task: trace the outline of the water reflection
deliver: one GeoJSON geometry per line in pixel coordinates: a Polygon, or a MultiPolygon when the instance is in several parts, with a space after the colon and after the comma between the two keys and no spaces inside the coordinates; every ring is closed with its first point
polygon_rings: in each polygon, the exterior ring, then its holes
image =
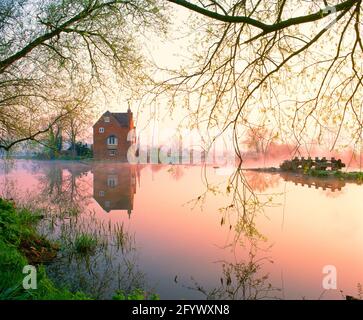
{"type": "MultiPolygon", "coordinates": [[[[347,182],[341,179],[329,177],[329,178],[309,176],[298,173],[284,172],[261,172],[253,170],[249,170],[245,172],[246,179],[249,185],[254,192],[264,192],[268,189],[276,188],[280,185],[281,181],[291,182],[295,185],[304,187],[318,189],[326,191],[326,195],[332,197],[336,197],[340,195],[342,190],[347,184],[347,182]]],[[[350,181],[350,183],[354,183],[354,181],[350,181]]]]}
{"type": "Polygon", "coordinates": [[[251,187],[254,192],[263,192],[267,190],[269,188],[276,187],[279,185],[280,181],[280,177],[279,175],[267,174],[262,174],[259,172],[252,171],[248,171],[245,173],[247,181],[251,187]]]}
{"type": "Polygon", "coordinates": [[[264,270],[265,268],[264,264],[273,262],[266,257],[258,259],[251,251],[249,257],[240,261],[234,262],[222,261],[222,273],[220,277],[220,285],[211,289],[206,289],[196,281],[190,289],[195,290],[202,293],[207,300],[251,300],[274,299],[281,299],[282,295],[281,293],[282,289],[274,286],[270,281],[270,275],[264,270]]]}
{"type": "Polygon", "coordinates": [[[130,216],[133,209],[134,196],[136,192],[136,183],[140,184],[140,173],[141,167],[136,165],[135,166],[108,164],[92,165],[93,181],[93,197],[102,208],[107,212],[114,210],[126,210],[130,218],[130,216]]]}
{"type": "Polygon", "coordinates": [[[288,173],[282,173],[280,174],[283,179],[288,182],[292,182],[296,185],[306,186],[310,188],[314,187],[316,189],[329,190],[332,192],[340,191],[346,186],[346,182],[342,180],[336,179],[324,179],[315,177],[299,175],[288,173]]]}
{"type": "Polygon", "coordinates": [[[126,167],[118,168],[106,166],[93,166],[86,163],[57,161],[51,162],[24,162],[3,164],[2,169],[0,191],[1,197],[14,199],[18,205],[42,211],[44,218],[39,224],[38,231],[61,245],[61,249],[58,253],[57,258],[46,266],[48,276],[60,287],[66,287],[75,292],[82,291],[97,299],[109,299],[121,288],[126,294],[136,288],[141,288],[148,291],[148,286],[145,280],[145,274],[138,265],[138,256],[135,244],[135,237],[126,230],[123,222],[117,222],[105,221],[99,217],[93,206],[94,201],[92,195],[97,193],[95,188],[102,188],[106,184],[105,190],[109,200],[119,199],[112,208],[131,211],[133,207],[133,195],[136,190],[137,167],[126,167]],[[77,238],[85,235],[96,241],[97,245],[95,250],[86,254],[80,254],[76,249],[77,238]],[[95,174],[95,185],[91,181],[92,173],[95,174]]]}
{"type": "Polygon", "coordinates": [[[54,281],[66,284],[74,290],[81,289],[100,298],[110,298],[115,289],[122,288],[128,290],[136,287],[151,288],[163,298],[186,299],[203,298],[214,299],[317,298],[321,295],[322,266],[331,264],[336,265],[339,275],[339,287],[349,294],[355,294],[357,280],[362,278],[363,260],[358,249],[363,245],[362,204],[356,200],[361,196],[362,187],[341,181],[257,172],[246,172],[246,179],[251,189],[262,194],[252,198],[240,176],[230,181],[226,191],[224,182],[228,177],[215,174],[207,168],[208,184],[201,183],[201,167],[149,165],[145,167],[119,164],[56,162],[19,162],[15,165],[4,167],[0,177],[2,194],[21,194],[25,204],[31,203],[49,213],[40,231],[65,245],[56,261],[46,268],[54,281]],[[78,234],[88,234],[98,238],[99,248],[91,257],[81,257],[71,250],[78,234]],[[322,192],[339,195],[339,198],[327,198],[322,192]]]}

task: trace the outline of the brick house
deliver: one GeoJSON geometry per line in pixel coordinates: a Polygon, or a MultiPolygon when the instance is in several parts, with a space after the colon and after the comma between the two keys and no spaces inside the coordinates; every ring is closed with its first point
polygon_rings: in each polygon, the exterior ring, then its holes
{"type": "Polygon", "coordinates": [[[131,144],[135,142],[135,131],[130,131],[135,128],[133,120],[133,115],[129,107],[126,113],[113,113],[106,111],[93,126],[93,152],[95,160],[114,160],[126,162],[127,160],[127,152],[131,144]]]}

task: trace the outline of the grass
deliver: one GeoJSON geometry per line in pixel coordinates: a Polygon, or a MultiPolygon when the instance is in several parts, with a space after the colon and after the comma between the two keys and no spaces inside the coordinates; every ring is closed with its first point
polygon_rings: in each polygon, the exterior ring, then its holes
{"type": "Polygon", "coordinates": [[[160,300],[160,297],[156,294],[153,293],[149,294],[143,290],[141,289],[135,289],[129,293],[125,293],[125,292],[121,290],[117,291],[115,295],[113,296],[113,300],[160,300]]]}
{"type": "MultiPolygon", "coordinates": [[[[36,212],[32,212],[26,209],[17,208],[13,202],[0,198],[0,300],[90,300],[94,298],[82,292],[73,292],[65,288],[57,286],[52,281],[47,275],[43,263],[49,261],[55,257],[59,246],[49,241],[37,233],[36,226],[39,221],[43,216],[36,212]],[[22,284],[24,277],[28,274],[23,274],[23,268],[27,265],[32,265],[36,266],[37,274],[37,289],[24,289],[22,284]]],[[[73,241],[73,248],[78,253],[93,253],[99,243],[98,238],[83,231],[75,237],[73,241]]],[[[156,300],[160,298],[156,295],[147,293],[141,289],[135,289],[130,292],[118,291],[112,299],[119,300],[156,300]]]]}
{"type": "Polygon", "coordinates": [[[307,171],[307,174],[312,176],[315,177],[329,177],[327,176],[331,175],[328,171],[324,170],[318,170],[312,169],[307,171]]]}
{"type": "Polygon", "coordinates": [[[351,180],[355,181],[360,184],[363,183],[363,172],[341,172],[337,171],[336,173],[335,171],[335,177],[345,180],[351,180]]]}
{"type": "Polygon", "coordinates": [[[84,254],[91,254],[95,252],[98,243],[97,238],[85,233],[84,233],[77,235],[74,241],[74,248],[77,253],[84,254]]]}
{"type": "Polygon", "coordinates": [[[37,233],[35,227],[41,216],[26,209],[17,209],[13,203],[0,198],[0,300],[26,300],[30,299],[41,300],[58,300],[89,299],[91,298],[80,292],[73,293],[66,289],[56,287],[53,283],[47,276],[44,268],[40,263],[42,257],[54,256],[55,247],[48,241],[37,233]],[[37,289],[24,289],[22,283],[25,276],[22,271],[24,266],[29,264],[33,264],[37,266],[37,289]],[[37,257],[38,261],[33,257],[37,257]]]}
{"type": "Polygon", "coordinates": [[[324,178],[329,177],[339,178],[338,179],[357,182],[358,184],[362,184],[363,182],[363,172],[346,172],[338,171],[324,170],[320,170],[310,169],[303,173],[314,177],[324,178]]]}

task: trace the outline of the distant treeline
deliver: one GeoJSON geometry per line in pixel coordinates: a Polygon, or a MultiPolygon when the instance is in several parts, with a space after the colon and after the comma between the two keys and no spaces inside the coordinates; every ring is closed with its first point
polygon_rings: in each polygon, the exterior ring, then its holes
{"type": "Polygon", "coordinates": [[[43,151],[36,153],[34,157],[37,159],[48,160],[75,160],[93,158],[93,150],[88,145],[81,142],[77,142],[69,147],[68,149],[64,150],[60,150],[57,148],[53,148],[45,147],[43,151]]]}

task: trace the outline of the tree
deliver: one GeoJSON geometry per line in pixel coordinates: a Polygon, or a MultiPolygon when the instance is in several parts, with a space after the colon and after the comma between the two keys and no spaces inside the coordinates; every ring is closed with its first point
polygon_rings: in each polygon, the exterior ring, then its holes
{"type": "Polygon", "coordinates": [[[78,143],[80,139],[86,138],[88,130],[92,125],[93,120],[96,106],[88,99],[86,94],[83,101],[75,101],[64,107],[69,111],[66,117],[63,119],[62,124],[63,130],[65,135],[64,139],[70,144],[70,149],[72,153],[73,158],[80,154],[76,151],[83,149],[78,143]]]}
{"type": "Polygon", "coordinates": [[[23,0],[5,0],[0,2],[0,148],[8,150],[19,141],[29,140],[37,140],[68,113],[61,107],[76,99],[78,88],[86,86],[93,92],[101,86],[105,88],[108,80],[113,77],[124,84],[134,85],[143,75],[143,62],[135,38],[147,28],[163,31],[165,21],[160,6],[156,6],[154,0],[23,0]]]}
{"type": "Polygon", "coordinates": [[[252,1],[204,0],[195,1],[181,0],[169,0],[169,2],[185,8],[194,13],[195,21],[194,30],[202,30],[193,40],[193,58],[191,65],[180,70],[172,70],[175,76],[160,85],[158,93],[172,89],[173,96],[188,96],[187,108],[190,114],[197,114],[198,125],[207,123],[207,128],[218,127],[222,133],[232,126],[234,133],[234,142],[236,150],[245,128],[255,124],[256,113],[266,113],[272,130],[276,128],[280,131],[280,138],[297,144],[297,150],[308,141],[318,137],[323,143],[325,134],[334,131],[335,137],[329,148],[334,149],[337,144],[347,144],[356,142],[362,135],[362,81],[363,77],[361,59],[363,51],[361,36],[361,0],[345,0],[335,1],[317,0],[313,1],[287,0],[272,1],[266,0],[252,1]]]}
{"type": "MultiPolygon", "coordinates": [[[[154,90],[156,98],[166,93],[172,106],[184,107],[190,126],[207,136],[212,135],[211,143],[232,131],[232,140],[239,162],[237,169],[228,178],[226,190],[231,200],[221,211],[237,213],[239,229],[249,235],[257,212],[261,212],[265,203],[259,199],[241,170],[242,160],[239,143],[245,139],[246,129],[263,125],[275,134],[285,146],[296,146],[290,153],[309,152],[310,142],[318,140],[320,144],[325,144],[327,135],[334,133],[334,139],[328,148],[332,150],[338,146],[361,145],[363,124],[362,86],[363,82],[362,64],[363,44],[361,37],[361,14],[362,0],[274,0],[166,0],[171,6],[183,8],[189,13],[190,42],[189,62],[178,68],[170,69],[168,80],[162,80],[154,90]]],[[[208,181],[207,176],[204,181],[208,189],[215,193],[219,188],[208,181]]],[[[205,200],[205,193],[197,199],[205,200]]]]}
{"type": "Polygon", "coordinates": [[[264,127],[251,128],[247,131],[247,137],[245,141],[244,142],[247,146],[249,150],[251,150],[257,153],[263,153],[267,150],[266,149],[268,130],[264,127]]]}
{"type": "Polygon", "coordinates": [[[67,120],[67,127],[66,132],[68,136],[68,140],[70,143],[70,147],[72,152],[72,156],[73,158],[77,156],[77,149],[76,151],[77,145],[77,139],[81,133],[82,125],[86,122],[82,122],[82,119],[80,119],[76,117],[71,115],[67,120]]]}
{"type": "Polygon", "coordinates": [[[50,127],[48,134],[48,138],[45,144],[44,145],[46,146],[48,153],[49,159],[55,159],[57,155],[61,152],[63,139],[62,138],[62,129],[61,124],[57,123],[50,127]]]}

